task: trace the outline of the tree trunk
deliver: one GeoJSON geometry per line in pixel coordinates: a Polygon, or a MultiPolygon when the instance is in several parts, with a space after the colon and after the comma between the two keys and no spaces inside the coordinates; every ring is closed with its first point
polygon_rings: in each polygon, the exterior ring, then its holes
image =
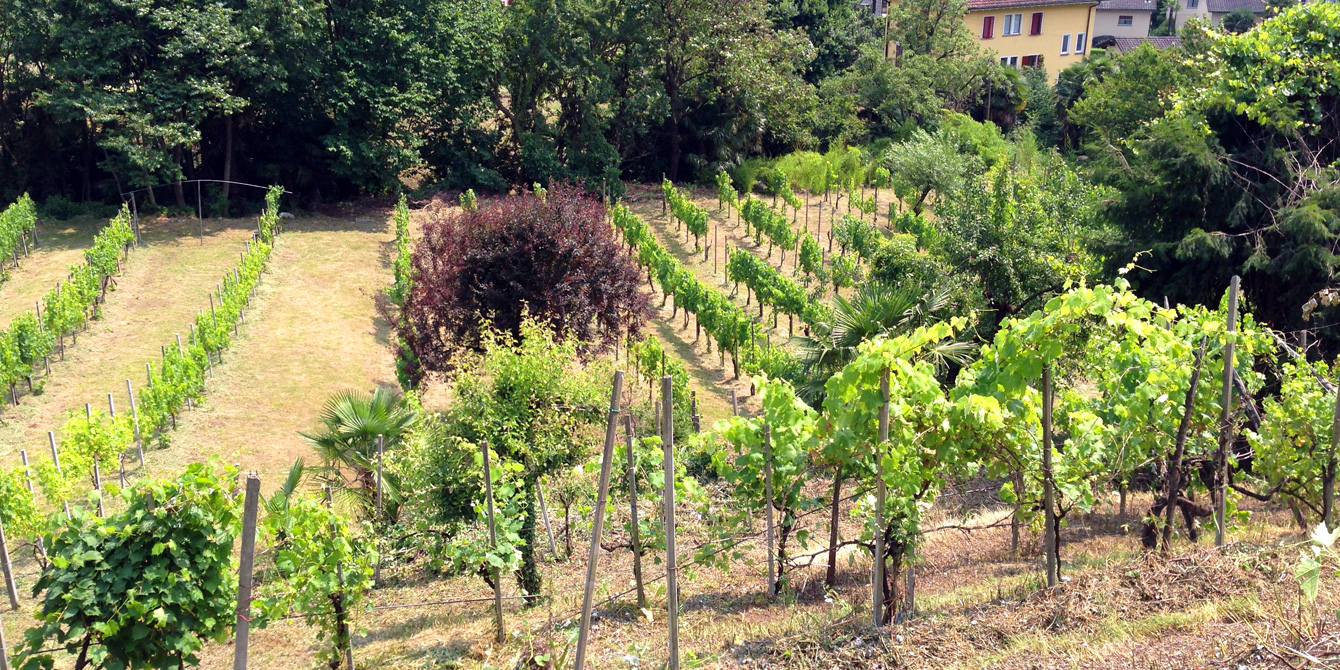
{"type": "Polygon", "coordinates": [[[842,479],[842,470],[840,466],[835,469],[833,488],[829,538],[828,566],[826,571],[825,584],[830,588],[835,587],[837,554],[838,548],[840,507],[842,479]]]}
{"type": "Polygon", "coordinates": [[[523,511],[521,528],[519,533],[522,540],[521,553],[522,562],[518,572],[518,582],[525,594],[539,594],[542,586],[542,582],[537,565],[537,558],[535,549],[536,527],[536,503],[535,484],[534,480],[527,478],[524,482],[525,505],[523,511]]]}
{"type": "Polygon", "coordinates": [[[224,119],[224,132],[225,136],[224,147],[224,164],[222,174],[222,195],[224,210],[220,215],[227,218],[229,211],[228,202],[230,194],[230,181],[232,177],[233,153],[233,114],[225,114],[224,119]]]}
{"type": "MultiPolygon", "coordinates": [[[[184,209],[186,208],[186,203],[183,186],[180,178],[173,183],[173,191],[175,202],[177,207],[184,209]]],[[[181,148],[174,149],[174,159],[180,170],[183,159],[181,148]]]]}

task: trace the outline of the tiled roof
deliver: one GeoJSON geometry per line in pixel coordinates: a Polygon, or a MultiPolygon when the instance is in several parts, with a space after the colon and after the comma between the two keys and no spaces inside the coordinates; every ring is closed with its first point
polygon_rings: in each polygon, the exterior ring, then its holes
{"type": "Polygon", "coordinates": [[[1241,9],[1246,9],[1256,14],[1263,14],[1266,10],[1265,3],[1261,0],[1207,0],[1207,7],[1210,12],[1215,13],[1226,13],[1241,9]]]}
{"type": "MultiPolygon", "coordinates": [[[[1158,49],[1165,49],[1173,47],[1180,46],[1180,36],[1157,36],[1153,37],[1118,37],[1112,38],[1116,51],[1120,53],[1127,53],[1134,50],[1141,44],[1147,42],[1158,49]]],[[[1096,39],[1095,44],[1099,41],[1096,39]]]]}
{"type": "Polygon", "coordinates": [[[1098,0],[968,0],[968,11],[975,11],[1014,8],[1020,8],[1063,5],[1074,5],[1078,4],[1089,5],[1098,4],[1098,0]]]}
{"type": "Polygon", "coordinates": [[[1154,0],[1101,0],[1096,9],[1099,11],[1114,10],[1137,11],[1155,11],[1158,3],[1154,0]]]}

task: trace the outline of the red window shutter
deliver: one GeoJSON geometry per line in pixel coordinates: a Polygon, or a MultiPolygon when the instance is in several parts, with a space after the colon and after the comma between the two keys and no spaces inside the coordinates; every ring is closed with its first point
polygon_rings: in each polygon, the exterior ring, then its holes
{"type": "Polygon", "coordinates": [[[1028,55],[1023,57],[1022,63],[1024,67],[1037,67],[1037,55],[1028,55]]]}
{"type": "Polygon", "coordinates": [[[987,16],[983,18],[982,31],[982,39],[990,39],[993,37],[994,29],[994,16],[987,16]]]}
{"type": "Polygon", "coordinates": [[[1042,27],[1043,12],[1034,12],[1032,15],[1032,21],[1030,35],[1041,35],[1042,27]]]}

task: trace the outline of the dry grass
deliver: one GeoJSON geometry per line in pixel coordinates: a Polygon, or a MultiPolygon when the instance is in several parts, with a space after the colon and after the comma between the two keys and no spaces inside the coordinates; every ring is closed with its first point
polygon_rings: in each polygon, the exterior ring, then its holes
{"type": "Polygon", "coordinates": [[[83,251],[89,247],[95,234],[106,224],[106,220],[85,217],[67,222],[43,222],[36,227],[40,246],[31,249],[28,257],[20,257],[20,267],[16,269],[9,262],[10,278],[0,284],[0,326],[6,327],[16,316],[34,309],[34,302],[38,301],[60,281],[66,278],[69,266],[83,261],[83,251]]]}
{"type": "Polygon", "coordinates": [[[288,222],[247,317],[248,321],[207,384],[205,404],[197,411],[187,413],[170,436],[170,448],[150,454],[151,472],[173,472],[185,464],[216,455],[249,471],[260,472],[264,486],[278,485],[295,458],[311,453],[297,432],[315,430],[321,405],[335,392],[397,386],[387,342],[388,330],[374,308],[373,299],[390,281],[390,257],[395,233],[389,227],[386,210],[339,218],[315,217],[288,222]]]}
{"type": "MultiPolygon", "coordinates": [[[[137,389],[145,382],[145,362],[157,360],[161,346],[170,342],[175,334],[186,334],[188,324],[197,310],[208,307],[208,294],[225,273],[233,268],[251,232],[251,220],[207,220],[203,245],[194,235],[196,222],[160,219],[143,221],[143,246],[131,251],[102,310],[102,315],[74,340],[66,338],[66,356],[53,355],[50,378],[38,378],[38,394],[21,396],[20,406],[5,408],[0,416],[0,462],[13,467],[19,463],[19,449],[26,449],[33,460],[49,458],[47,431],[58,431],[70,412],[82,412],[84,403],[106,409],[108,393],[113,393],[120,412],[126,410],[125,379],[130,379],[137,389]]],[[[43,261],[48,267],[59,264],[61,251],[43,261]]],[[[49,288],[66,275],[63,270],[49,284],[49,288]]],[[[18,286],[0,288],[0,294],[18,286]]]]}

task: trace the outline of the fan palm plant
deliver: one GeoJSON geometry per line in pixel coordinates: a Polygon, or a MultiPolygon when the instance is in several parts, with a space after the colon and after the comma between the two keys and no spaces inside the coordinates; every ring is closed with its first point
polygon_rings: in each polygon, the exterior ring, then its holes
{"type": "MultiPolygon", "coordinates": [[[[327,399],[320,416],[321,430],[313,434],[300,433],[314,448],[324,464],[316,473],[338,494],[351,499],[371,515],[375,503],[377,456],[377,439],[380,434],[384,440],[384,447],[388,452],[399,446],[405,433],[416,418],[416,413],[399,394],[379,388],[370,393],[345,390],[327,399]]],[[[386,519],[394,519],[400,497],[393,477],[383,475],[383,497],[387,510],[386,519]]]]}
{"type": "MultiPolygon", "coordinates": [[[[825,381],[856,357],[859,345],[865,341],[907,333],[918,327],[930,325],[954,316],[954,303],[951,293],[940,287],[933,287],[925,291],[878,282],[870,282],[861,286],[850,299],[837,294],[831,301],[830,320],[814,324],[810,335],[801,339],[799,346],[799,359],[806,372],[806,380],[798,391],[806,401],[817,407],[822,403],[825,381]]],[[[971,342],[957,341],[942,344],[929,349],[926,354],[939,369],[946,369],[950,363],[965,363],[977,347],[971,342]]]]}

